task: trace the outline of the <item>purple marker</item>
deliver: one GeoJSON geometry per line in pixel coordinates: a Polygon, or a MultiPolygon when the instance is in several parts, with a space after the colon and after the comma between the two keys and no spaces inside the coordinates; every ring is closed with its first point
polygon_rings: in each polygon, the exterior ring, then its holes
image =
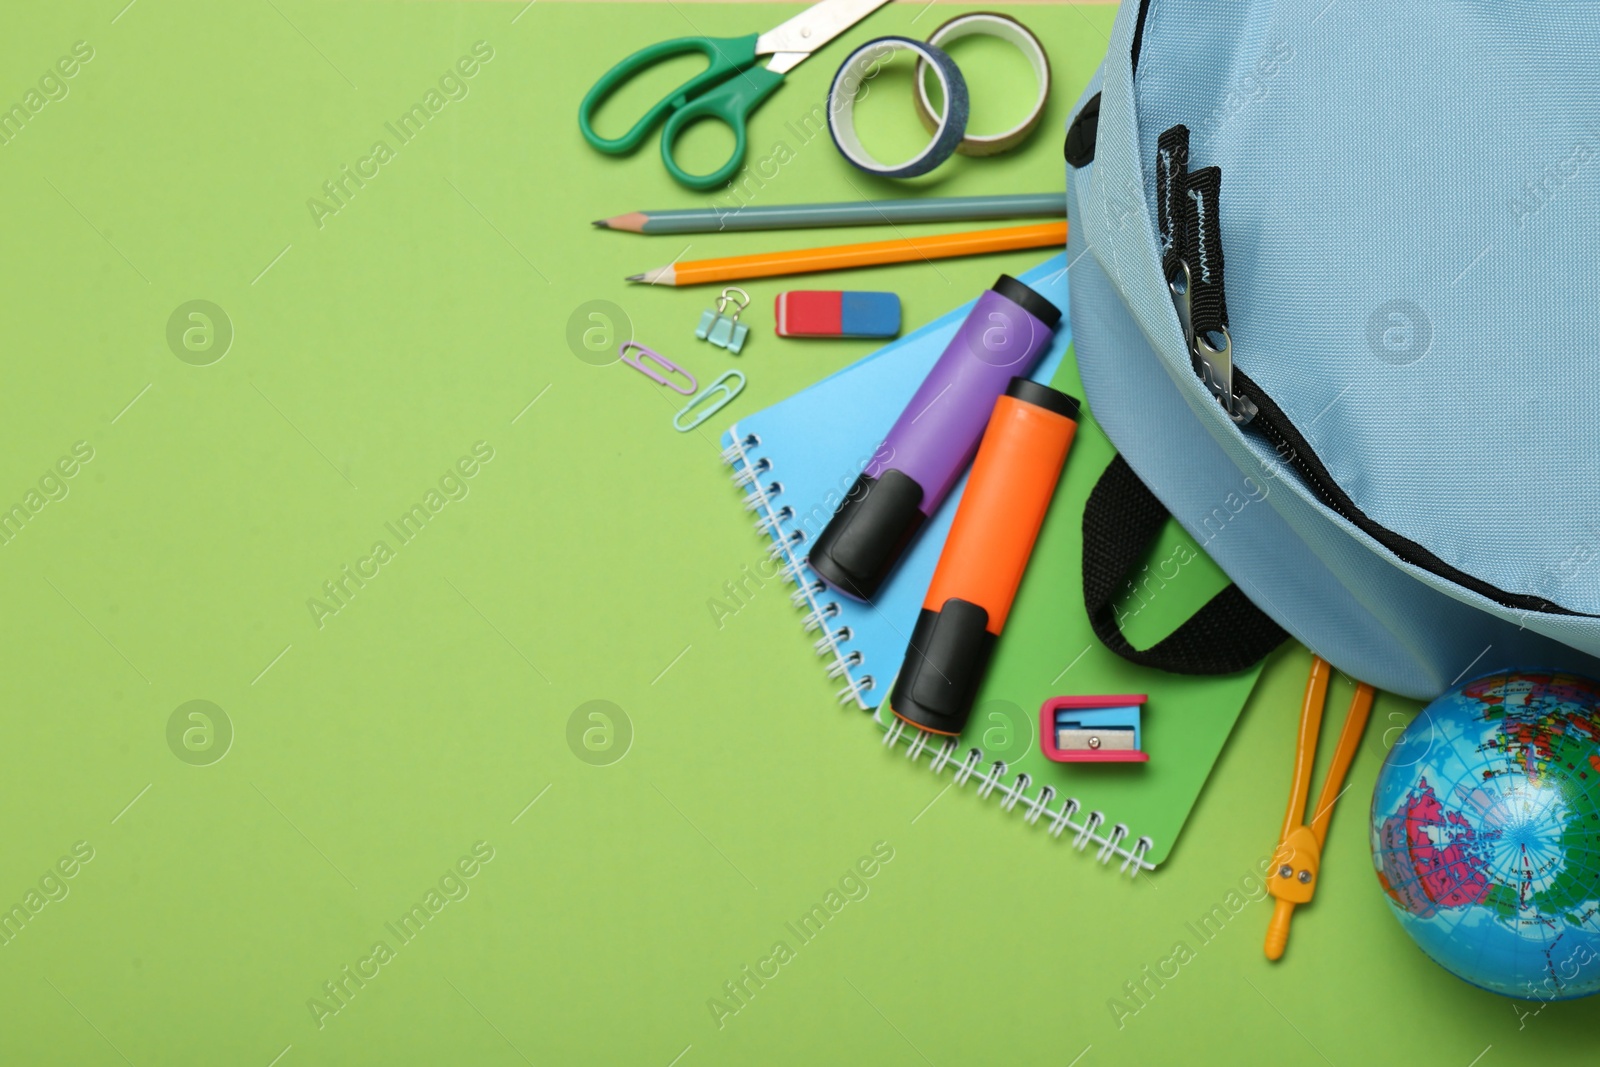
{"type": "Polygon", "coordinates": [[[992,411],[1013,377],[1029,375],[1049,345],[1062,314],[1053,304],[1013,277],[1002,274],[992,289],[985,291],[890,431],[870,463],[818,537],[809,555],[809,565],[829,586],[857,599],[872,599],[922,525],[935,512],[973,458],[992,411]]]}

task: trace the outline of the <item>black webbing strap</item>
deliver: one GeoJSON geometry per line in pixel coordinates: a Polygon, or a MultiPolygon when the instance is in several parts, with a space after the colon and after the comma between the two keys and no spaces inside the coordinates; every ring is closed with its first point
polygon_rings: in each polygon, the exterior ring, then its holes
{"type": "Polygon", "coordinates": [[[1170,517],[1166,509],[1119,454],[1105,470],[1089,497],[1083,520],[1083,586],[1086,609],[1095,634],[1109,649],[1133,663],[1178,674],[1213,675],[1232,673],[1251,667],[1287,639],[1287,633],[1231,583],[1165,638],[1146,650],[1136,649],[1121,632],[1115,606],[1119,595],[1170,517]]]}
{"type": "Polygon", "coordinates": [[[1182,232],[1185,259],[1189,264],[1191,276],[1191,321],[1194,332],[1199,336],[1229,325],[1225,298],[1223,253],[1219,226],[1220,190],[1220,168],[1212,166],[1190,172],[1187,176],[1181,206],[1184,213],[1182,232]]]}
{"type": "Polygon", "coordinates": [[[1181,124],[1170,128],[1158,136],[1156,166],[1156,201],[1158,234],[1161,244],[1163,273],[1170,281],[1175,275],[1184,249],[1183,228],[1186,216],[1184,207],[1179,201],[1186,187],[1189,152],[1189,130],[1181,124]]]}

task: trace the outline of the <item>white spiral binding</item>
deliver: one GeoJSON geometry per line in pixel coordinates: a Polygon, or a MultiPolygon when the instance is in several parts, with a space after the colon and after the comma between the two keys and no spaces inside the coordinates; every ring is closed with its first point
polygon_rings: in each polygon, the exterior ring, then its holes
{"type": "Polygon", "coordinates": [[[770,537],[776,535],[780,525],[793,517],[793,509],[785,505],[770,515],[765,515],[757,520],[753,525],[758,532],[770,537]]]}
{"type": "MultiPolygon", "coordinates": [[[[979,770],[984,760],[981,749],[972,747],[958,763],[955,759],[957,739],[947,737],[936,749],[929,746],[933,736],[896,719],[885,732],[882,743],[891,750],[904,740],[906,757],[914,762],[926,751],[929,755],[929,769],[938,776],[948,765],[954,767],[953,783],[960,787],[976,777],[978,796],[985,797],[998,793],[1002,810],[1014,811],[1020,801],[1024,821],[1035,826],[1055,799],[1055,788],[1046,784],[1031,798],[1026,795],[1032,783],[1028,774],[1018,773],[1010,784],[1002,783],[1008,769],[1005,760],[994,760],[987,772],[979,770]]],[[[1093,856],[1103,865],[1120,856],[1119,871],[1135,878],[1141,872],[1154,870],[1154,864],[1145,859],[1155,845],[1149,837],[1140,837],[1130,846],[1123,845],[1132,831],[1120,822],[1104,834],[1099,831],[1106,821],[1103,812],[1091,811],[1080,821],[1076,818],[1082,806],[1076,798],[1068,797],[1049,816],[1047,830],[1052,838],[1059,839],[1065,830],[1073,830],[1072,847],[1081,852],[1092,842],[1099,846],[1093,856]]]]}
{"type": "Polygon", "coordinates": [[[745,488],[753,484],[759,475],[767,472],[772,469],[771,461],[766,458],[762,458],[754,464],[743,469],[732,476],[733,483],[739,488],[745,488]]]}
{"type": "MultiPolygon", "coordinates": [[[[805,632],[810,633],[819,629],[825,624],[826,620],[837,616],[840,610],[838,604],[830,601],[821,608],[808,613],[801,619],[805,632]]],[[[859,655],[857,652],[852,655],[859,655]]]]}
{"type": "Polygon", "coordinates": [[[801,620],[807,632],[823,631],[814,646],[817,655],[829,657],[827,668],[828,678],[846,683],[837,693],[840,704],[854,702],[862,711],[872,710],[864,697],[877,685],[872,674],[852,675],[851,671],[865,664],[863,653],[843,647],[852,637],[848,626],[830,630],[826,623],[840,612],[837,603],[828,599],[828,588],[805,573],[802,547],[808,537],[803,529],[784,530],[784,524],[794,519],[794,508],[776,505],[773,500],[785,491],[781,480],[762,481],[776,467],[769,457],[755,457],[749,451],[762,443],[758,434],[741,434],[736,426],[731,432],[732,443],[721,452],[723,464],[734,468],[730,478],[736,488],[746,491],[742,501],[745,511],[756,512],[755,529],[772,540],[767,550],[768,560],[781,561],[778,571],[785,581],[796,587],[789,597],[792,604],[805,612],[801,620]]]}
{"type": "Polygon", "coordinates": [[[827,668],[827,676],[831,681],[847,674],[849,668],[860,665],[864,658],[860,652],[853,650],[844,659],[833,662],[827,668]]]}
{"type": "Polygon", "coordinates": [[[742,503],[746,511],[755,511],[762,508],[765,503],[772,497],[782,492],[783,487],[781,482],[775,481],[764,487],[756,486],[743,498],[742,503]]]}
{"type": "MultiPolygon", "coordinates": [[[[758,434],[740,434],[735,427],[732,444],[722,451],[722,462],[735,469],[731,479],[736,487],[747,491],[742,500],[745,510],[758,513],[754,528],[772,539],[767,556],[782,563],[778,572],[795,588],[790,595],[791,605],[805,612],[801,620],[807,632],[822,632],[813,647],[819,656],[828,656],[827,677],[846,680],[838,695],[841,704],[853,701],[863,710],[871,710],[864,697],[876,685],[873,675],[852,676],[851,671],[865,664],[861,651],[844,649],[852,634],[847,626],[829,630],[827,622],[839,614],[838,604],[827,599],[828,587],[806,574],[800,550],[807,537],[803,529],[782,533],[784,524],[794,518],[793,508],[773,504],[784,488],[778,479],[762,485],[760,479],[775,470],[769,457],[753,458],[748,450],[761,445],[758,434]]],[[[1046,784],[1030,799],[1031,778],[1020,772],[1010,784],[1003,783],[1008,765],[995,760],[987,772],[981,772],[982,750],[972,747],[958,764],[954,759],[958,742],[952,738],[930,748],[932,735],[895,720],[882,739],[891,749],[904,739],[907,758],[914,762],[927,752],[929,769],[937,775],[950,765],[958,787],[977,775],[979,796],[999,793],[1001,809],[1013,812],[1021,801],[1023,820],[1032,826],[1048,814],[1047,831],[1054,840],[1072,829],[1072,847],[1083,852],[1091,842],[1099,846],[1094,857],[1103,864],[1121,856],[1120,871],[1133,877],[1155,867],[1144,858],[1154,846],[1149,837],[1139,837],[1131,847],[1124,847],[1130,829],[1119,822],[1106,835],[1099,832],[1106,819],[1102,812],[1092,811],[1079,822],[1080,801],[1068,796],[1055,811],[1048,810],[1055,797],[1055,788],[1046,784]]]]}

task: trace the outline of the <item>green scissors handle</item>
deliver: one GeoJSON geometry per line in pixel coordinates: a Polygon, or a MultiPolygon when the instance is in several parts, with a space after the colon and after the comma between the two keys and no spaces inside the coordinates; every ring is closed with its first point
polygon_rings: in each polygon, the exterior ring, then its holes
{"type": "Polygon", "coordinates": [[[731,178],[742,162],[747,147],[747,117],[781,82],[784,76],[756,66],[758,34],[735,38],[684,37],[654,44],[622,60],[598,80],[580,103],[579,123],[583,136],[595,149],[610,154],[623,154],[636,149],[653,126],[666,116],[661,143],[662,158],[668,172],[682,184],[700,191],[717,187],[731,178]],[[634,76],[670,57],[693,52],[701,53],[710,60],[706,69],[683,83],[645,113],[626,133],[616,138],[604,138],[592,128],[593,113],[609,95],[634,76]],[[728,125],[735,135],[735,149],[724,165],[709,174],[695,175],[679,166],[673,156],[673,147],[682,129],[702,119],[713,119],[728,125]]]}

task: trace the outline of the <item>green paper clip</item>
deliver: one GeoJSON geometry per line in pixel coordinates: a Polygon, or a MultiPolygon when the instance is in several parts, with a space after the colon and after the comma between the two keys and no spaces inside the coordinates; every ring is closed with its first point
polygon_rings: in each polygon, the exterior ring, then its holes
{"type": "Polygon", "coordinates": [[[674,416],[673,425],[678,432],[687,432],[696,428],[732,401],[745,388],[746,380],[743,374],[736,370],[728,370],[712,382],[703,390],[687,402],[674,416]],[[685,425],[682,420],[693,412],[693,419],[685,425]],[[696,413],[696,407],[704,408],[696,413]]]}

